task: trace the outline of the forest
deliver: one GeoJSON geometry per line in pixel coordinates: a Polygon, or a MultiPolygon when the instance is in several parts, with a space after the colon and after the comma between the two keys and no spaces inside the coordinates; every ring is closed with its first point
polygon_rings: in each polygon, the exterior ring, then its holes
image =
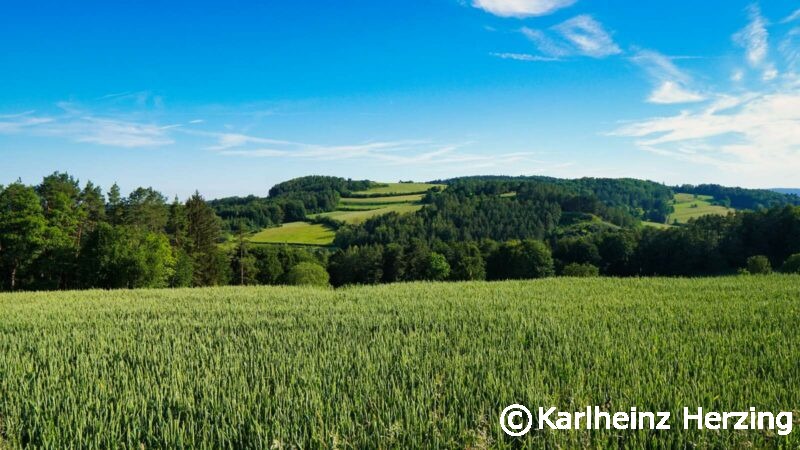
{"type": "Polygon", "coordinates": [[[275,185],[266,197],[237,197],[207,201],[197,192],[185,201],[168,199],[153,188],[137,188],[124,197],[116,183],[106,192],[91,182],[83,184],[69,174],[55,172],[33,187],[17,182],[0,188],[0,289],[8,291],[247,285],[304,284],[340,286],[422,280],[443,281],[528,279],[555,276],[714,276],[741,273],[800,272],[800,202],[797,196],[757,190],[713,186],[675,187],[634,179],[591,179],[565,180],[543,177],[471,177],[437,181],[447,189],[430,189],[422,200],[424,207],[415,213],[379,215],[359,224],[344,224],[331,219],[324,222],[337,231],[333,246],[253,245],[246,240],[248,232],[289,222],[312,220],[307,215],[333,210],[341,197],[378,185],[371,181],[319,176],[303,177],[275,185]],[[697,218],[684,225],[655,228],[644,222],[666,223],[672,197],[677,191],[712,196],[737,208],[735,213],[697,218]]]}

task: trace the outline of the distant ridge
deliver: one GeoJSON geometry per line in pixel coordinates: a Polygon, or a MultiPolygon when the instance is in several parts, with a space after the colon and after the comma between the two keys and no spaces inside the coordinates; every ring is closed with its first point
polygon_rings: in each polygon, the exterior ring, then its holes
{"type": "Polygon", "coordinates": [[[787,194],[800,195],[800,188],[775,188],[770,190],[772,190],[772,191],[784,194],[787,194]]]}

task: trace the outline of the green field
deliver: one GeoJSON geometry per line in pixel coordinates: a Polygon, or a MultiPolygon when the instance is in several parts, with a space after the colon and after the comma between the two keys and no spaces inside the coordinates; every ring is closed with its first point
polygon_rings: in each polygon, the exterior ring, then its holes
{"type": "Polygon", "coordinates": [[[436,187],[444,188],[445,185],[422,183],[382,183],[380,185],[364,191],[353,192],[354,195],[370,195],[374,194],[391,195],[401,195],[424,192],[436,187]]]}
{"type": "Polygon", "coordinates": [[[673,205],[676,211],[668,217],[668,224],[679,223],[686,223],[691,219],[701,217],[707,215],[724,215],[733,210],[722,206],[712,205],[710,201],[713,200],[713,197],[700,195],[696,196],[691,194],[675,194],[673,205]]]}
{"type": "Polygon", "coordinates": [[[414,204],[401,203],[399,204],[391,204],[384,207],[379,207],[376,209],[368,209],[356,211],[341,211],[341,210],[313,215],[309,217],[327,217],[350,224],[356,224],[361,223],[372,217],[392,212],[396,212],[402,214],[414,212],[422,208],[422,205],[414,204]]]}
{"type": "Polygon", "coordinates": [[[342,207],[365,206],[382,206],[400,203],[412,203],[421,201],[423,197],[423,194],[413,194],[411,195],[392,196],[372,198],[341,198],[339,206],[342,207]]]}
{"type": "Polygon", "coordinates": [[[277,244],[282,243],[291,244],[314,245],[330,245],[333,241],[335,231],[326,226],[319,224],[312,224],[304,222],[285,223],[281,227],[268,228],[264,229],[248,238],[248,241],[255,244],[277,244]]]}
{"type": "Polygon", "coordinates": [[[780,437],[773,431],[683,430],[680,416],[683,406],[716,411],[793,411],[800,415],[800,277],[776,276],[701,279],[551,279],[536,281],[490,283],[404,284],[334,290],[278,287],[0,294],[0,447],[100,448],[798,448],[800,433],[780,437]],[[501,409],[513,403],[578,410],[594,404],[611,411],[640,410],[674,412],[672,431],[535,431],[523,438],[506,438],[497,422],[501,409]]]}

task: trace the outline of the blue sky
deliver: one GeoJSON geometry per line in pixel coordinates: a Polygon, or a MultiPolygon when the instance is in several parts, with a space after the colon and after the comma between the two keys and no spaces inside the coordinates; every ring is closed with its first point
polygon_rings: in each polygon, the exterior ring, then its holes
{"type": "Polygon", "coordinates": [[[64,171],[107,187],[116,180],[126,192],[142,184],[182,198],[197,188],[208,197],[265,193],[272,184],[295,176],[321,174],[391,181],[402,179],[425,180],[475,174],[635,177],[675,184],[711,182],[752,187],[799,187],[800,157],[800,1],[749,2],[736,0],[651,2],[568,0],[430,0],[422,2],[329,1],[283,2],[14,1],[4,2],[0,27],[0,184],[18,179],[34,184],[51,171],[64,171]]]}

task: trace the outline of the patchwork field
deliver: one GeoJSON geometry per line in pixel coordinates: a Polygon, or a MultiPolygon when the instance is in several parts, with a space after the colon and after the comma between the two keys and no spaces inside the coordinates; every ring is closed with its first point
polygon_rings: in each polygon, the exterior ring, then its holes
{"type": "Polygon", "coordinates": [[[668,224],[679,223],[686,223],[691,219],[707,215],[724,215],[733,210],[725,207],[711,204],[713,197],[700,195],[696,196],[691,194],[675,194],[674,204],[675,212],[668,217],[668,224]]]}
{"type": "Polygon", "coordinates": [[[719,411],[746,411],[750,406],[770,411],[800,411],[800,345],[800,277],[776,276],[704,279],[549,279],[537,281],[488,283],[405,284],[335,290],[278,287],[0,294],[0,447],[99,448],[415,448],[421,444],[433,448],[797,448],[800,434],[778,436],[774,431],[684,430],[678,424],[670,431],[537,431],[520,440],[504,436],[497,420],[503,408],[511,404],[557,406],[569,411],[596,404],[607,410],[681,411],[684,406],[719,411]]]}

